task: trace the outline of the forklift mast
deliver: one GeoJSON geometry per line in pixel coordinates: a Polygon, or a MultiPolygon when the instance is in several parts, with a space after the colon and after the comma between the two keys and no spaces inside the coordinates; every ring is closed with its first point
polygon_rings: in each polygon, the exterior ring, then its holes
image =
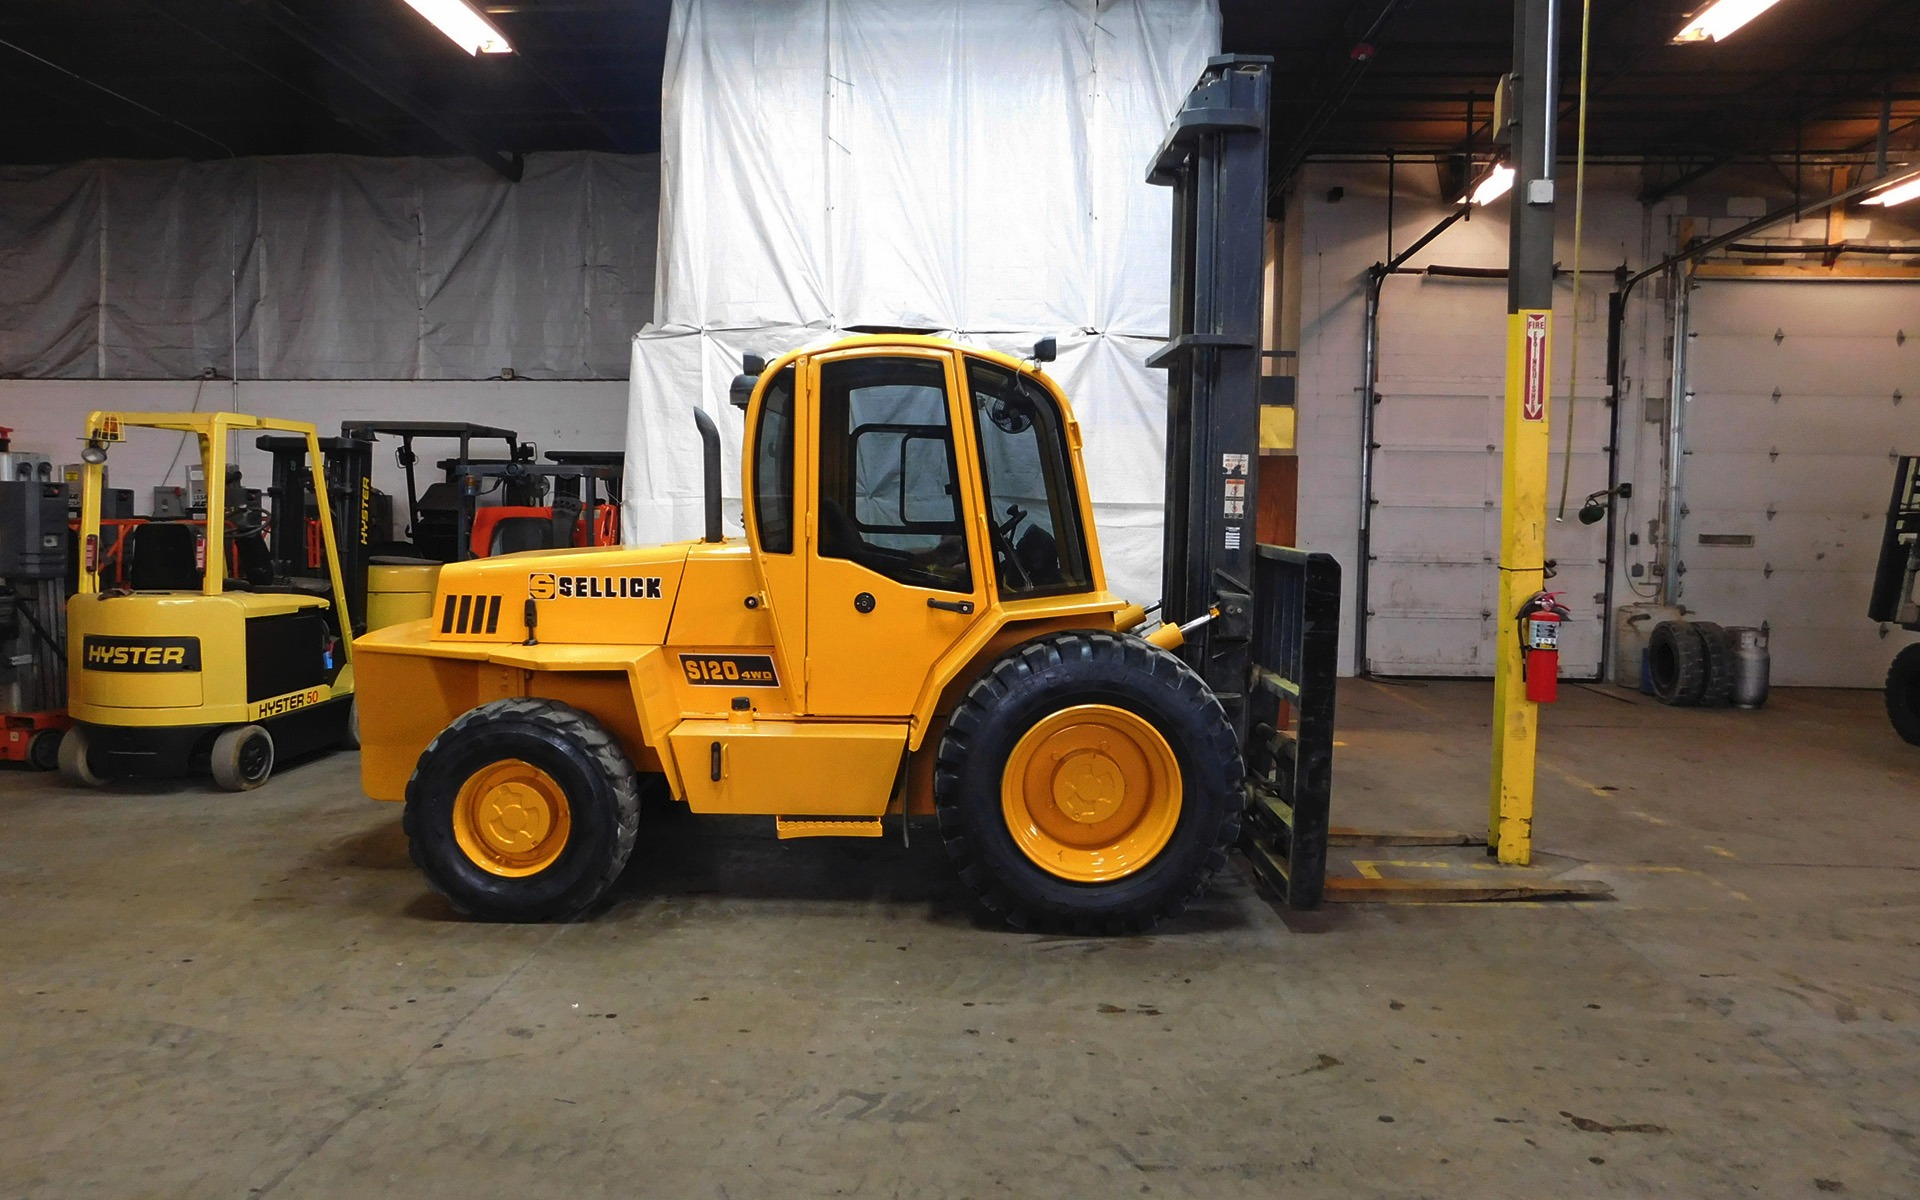
{"type": "MultiPolygon", "coordinates": [[[[319,437],[341,575],[346,589],[345,606],[351,618],[352,630],[341,635],[350,638],[366,632],[367,581],[373,517],[371,442],[363,437],[319,437]]],[[[274,502],[269,547],[276,576],[327,578],[324,547],[315,543],[317,514],[310,509],[313,500],[305,437],[290,435],[262,435],[255,442],[272,457],[271,495],[274,502]]]]}
{"type": "Polygon", "coordinates": [[[1147,365],[1168,369],[1163,618],[1190,629],[1181,653],[1220,700],[1240,742],[1247,773],[1247,804],[1241,844],[1259,875],[1292,909],[1313,909],[1323,897],[1329,830],[1335,683],[1340,601],[1340,568],[1330,555],[1256,543],[1265,230],[1267,211],[1271,58],[1216,55],[1189,94],[1154,159],[1146,181],[1173,189],[1170,338],[1147,365]]]}
{"type": "Polygon", "coordinates": [[[1182,654],[1219,697],[1242,742],[1248,731],[1247,692],[1251,654],[1264,250],[1270,99],[1270,57],[1224,55],[1211,58],[1155,156],[1146,181],[1173,189],[1170,339],[1146,364],[1169,371],[1162,597],[1164,619],[1182,625],[1215,613],[1214,619],[1188,635],[1182,654]]]}
{"type": "Polygon", "coordinates": [[[1895,479],[1869,604],[1869,619],[1920,632],[1920,456],[1900,456],[1896,464],[1895,479]]]}

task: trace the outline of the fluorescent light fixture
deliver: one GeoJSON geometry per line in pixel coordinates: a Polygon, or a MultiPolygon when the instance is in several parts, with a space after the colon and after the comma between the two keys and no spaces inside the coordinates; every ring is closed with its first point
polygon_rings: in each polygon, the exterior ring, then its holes
{"type": "Polygon", "coordinates": [[[1694,14],[1687,25],[1673,38],[1673,44],[1723,41],[1736,31],[1775,5],[1780,0],[1714,0],[1694,14]]]}
{"type": "Polygon", "coordinates": [[[1505,194],[1511,189],[1515,176],[1515,168],[1505,163],[1498,163],[1470,189],[1469,194],[1461,199],[1462,204],[1470,203],[1484,207],[1505,194]]]}
{"type": "Polygon", "coordinates": [[[405,0],[408,4],[438,28],[456,44],[471,55],[512,53],[512,47],[505,37],[483,16],[464,0],[405,0]]]}
{"type": "Polygon", "coordinates": [[[1920,197],[1920,175],[1915,175],[1891,185],[1870,195],[1860,202],[1864,205],[1895,206],[1920,197]]]}

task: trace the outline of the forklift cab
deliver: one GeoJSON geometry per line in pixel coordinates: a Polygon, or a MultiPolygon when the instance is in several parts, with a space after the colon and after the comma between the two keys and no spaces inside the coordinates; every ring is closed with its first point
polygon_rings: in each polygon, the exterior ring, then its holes
{"type": "Polygon", "coordinates": [[[1098,568],[1076,423],[1052,382],[1005,356],[961,349],[936,339],[853,338],[825,352],[789,355],[761,374],[748,396],[744,480],[748,534],[775,618],[781,653],[794,677],[806,679],[800,710],[813,716],[906,718],[916,710],[934,666],[992,609],[1015,621],[1038,601],[1052,613],[1060,598],[1083,595],[1103,608],[1116,608],[1098,568]],[[888,671],[873,670],[875,655],[888,660],[888,671]]]}
{"type": "Polygon", "coordinates": [[[473,461],[473,444],[503,443],[507,457],[489,462],[520,462],[532,459],[532,446],[520,442],[514,430],[466,422],[410,421],[343,422],[342,436],[372,442],[384,435],[400,439],[394,457],[405,475],[407,507],[404,541],[376,546],[382,556],[414,557],[439,562],[458,561],[466,557],[460,535],[462,498],[449,463],[473,461]],[[417,472],[419,457],[413,443],[422,440],[451,440],[458,445],[456,457],[440,462],[443,478],[421,489],[417,472]]]}

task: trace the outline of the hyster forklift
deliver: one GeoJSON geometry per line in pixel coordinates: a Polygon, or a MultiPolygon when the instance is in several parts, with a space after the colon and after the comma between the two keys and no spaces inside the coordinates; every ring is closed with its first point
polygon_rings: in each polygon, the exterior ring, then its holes
{"type": "Polygon", "coordinates": [[[277,761],[328,748],[354,745],[352,638],[364,593],[371,496],[367,442],[319,437],[311,424],[230,413],[93,413],[87,423],[78,588],[67,604],[70,713],[76,723],[60,744],[60,770],[74,782],[95,786],[115,777],[165,778],[205,772],[225,790],[249,790],[265,782],[277,761]],[[132,427],[177,432],[195,438],[207,493],[202,517],[140,523],[128,531],[124,579],[106,577],[100,557],[100,495],[108,452],[132,427]],[[271,457],[273,482],[259,504],[229,474],[229,439],[248,432],[271,457]],[[342,523],[353,533],[342,546],[335,535],[342,523]]]}
{"type": "Polygon", "coordinates": [[[1042,364],[1053,357],[1050,337],[1027,360],[922,336],[862,336],[765,364],[749,356],[732,396],[745,410],[745,539],[722,537],[718,430],[696,409],[705,452],[705,539],[656,547],[522,553],[444,567],[432,618],[371,633],[358,643],[364,789],[375,799],[402,801],[411,854],[432,885],[468,914],[507,921],[564,918],[591,906],[624,868],[638,835],[638,775],[653,775],[694,812],[771,815],[780,837],[880,837],[883,815],[932,812],[961,878],[987,908],[1018,927],[1121,933],[1143,929],[1197,897],[1238,841],[1290,906],[1316,905],[1324,876],[1339,569],[1325,556],[1254,544],[1268,59],[1214,59],[1157,156],[1149,180],[1174,187],[1173,336],[1156,361],[1170,370],[1164,616],[1144,637],[1148,611],[1108,591],[1081,459],[1081,427],[1042,364]]]}

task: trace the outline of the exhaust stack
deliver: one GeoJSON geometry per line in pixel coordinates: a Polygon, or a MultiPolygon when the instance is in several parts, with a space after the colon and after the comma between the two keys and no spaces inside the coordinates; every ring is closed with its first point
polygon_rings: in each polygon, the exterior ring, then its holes
{"type": "Polygon", "coordinates": [[[715,422],[704,410],[695,407],[694,415],[703,443],[703,469],[705,512],[705,529],[704,540],[709,543],[723,542],[721,491],[721,474],[719,434],[715,422]]]}

